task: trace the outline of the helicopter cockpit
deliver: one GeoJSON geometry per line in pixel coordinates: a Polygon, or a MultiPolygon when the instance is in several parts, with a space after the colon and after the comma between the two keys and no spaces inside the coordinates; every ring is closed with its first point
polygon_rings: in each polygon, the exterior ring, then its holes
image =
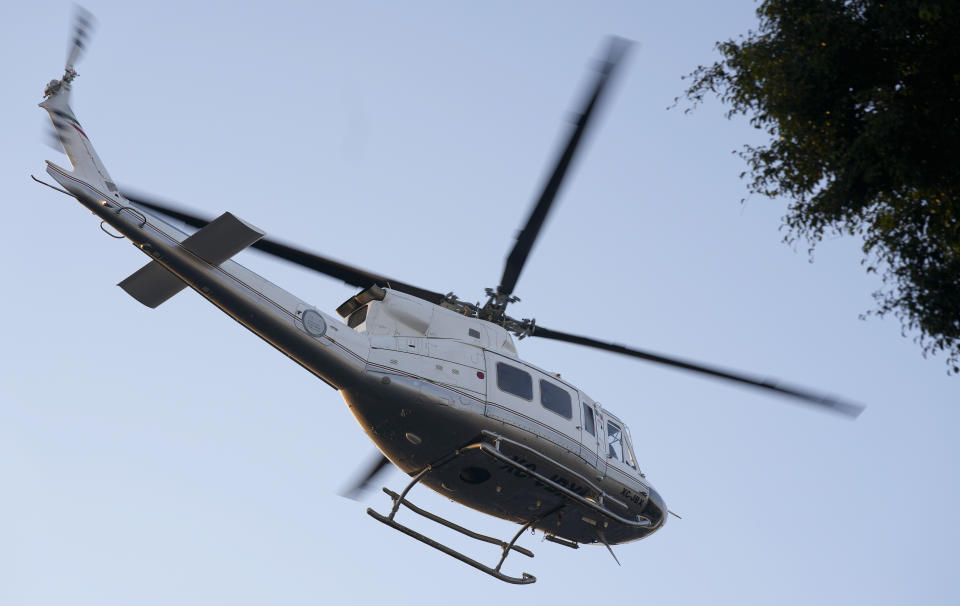
{"type": "Polygon", "coordinates": [[[606,425],[607,433],[607,455],[608,459],[621,462],[634,469],[644,478],[644,474],[640,471],[632,445],[632,441],[629,430],[623,422],[607,413],[606,425]]]}

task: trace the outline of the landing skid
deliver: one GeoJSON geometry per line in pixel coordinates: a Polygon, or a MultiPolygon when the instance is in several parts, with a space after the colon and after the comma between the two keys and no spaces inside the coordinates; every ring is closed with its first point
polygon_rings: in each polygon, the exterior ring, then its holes
{"type": "MultiPolygon", "coordinates": [[[[598,517],[597,525],[599,533],[609,522],[634,527],[648,527],[651,521],[641,516],[631,519],[625,518],[606,508],[606,503],[614,503],[626,509],[624,505],[589,482],[541,453],[499,435],[484,431],[480,440],[453,452],[418,472],[399,495],[386,488],[382,489],[392,500],[391,512],[385,516],[368,507],[367,513],[375,519],[454,558],[502,581],[514,584],[528,584],[536,582],[536,577],[525,572],[518,578],[501,573],[502,565],[512,550],[529,557],[535,557],[532,552],[515,544],[523,532],[546,518],[556,514],[569,504],[581,510],[594,512],[598,517]],[[406,497],[410,490],[428,475],[460,457],[480,451],[500,464],[512,467],[535,478],[561,496],[562,502],[526,521],[509,542],[474,532],[414,505],[406,497]],[[490,567],[464,554],[398,522],[395,518],[401,505],[423,517],[474,539],[501,547],[502,555],[496,566],[490,567]],[[524,449],[577,477],[594,489],[593,498],[586,498],[534,471],[500,452],[501,443],[524,449]]],[[[572,548],[578,548],[577,543],[548,534],[546,538],[556,543],[572,548]]]]}
{"type": "MultiPolygon", "coordinates": [[[[525,572],[519,577],[512,577],[501,572],[501,567],[511,551],[515,551],[532,558],[534,553],[515,544],[523,532],[542,518],[556,512],[561,506],[545,514],[532,519],[522,526],[509,543],[475,532],[456,524],[414,505],[404,497],[426,474],[440,466],[428,466],[416,475],[402,492],[398,494],[386,488],[382,489],[392,500],[393,506],[389,515],[384,516],[370,508],[366,510],[371,517],[452,557],[502,581],[513,584],[530,584],[536,582],[536,577],[525,572]],[[499,545],[502,549],[502,555],[496,566],[492,568],[456,550],[438,542],[398,522],[394,519],[401,505],[406,507],[421,516],[467,536],[483,542],[499,545]]],[[[447,459],[444,463],[454,459],[456,455],[447,459]]]]}

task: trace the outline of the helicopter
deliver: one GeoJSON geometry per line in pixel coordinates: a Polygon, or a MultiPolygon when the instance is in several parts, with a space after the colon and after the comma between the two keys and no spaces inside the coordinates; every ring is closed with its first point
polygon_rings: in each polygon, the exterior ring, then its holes
{"type": "Polygon", "coordinates": [[[630,43],[613,38],[587,97],[551,175],[509,255],[498,286],[487,290],[486,304],[475,304],[367,271],[264,238],[263,232],[227,212],[211,222],[181,209],[120,192],[69,105],[77,58],[88,35],[91,19],[81,13],[63,77],[48,84],[41,107],[48,112],[73,171],[48,163],[47,171],[62,190],[97,215],[104,230],[129,240],[150,258],[145,266],[119,283],[135,300],[154,309],[188,287],[339,392],[382,455],[360,484],[364,484],[391,463],[412,477],[401,492],[386,491],[392,504],[387,516],[369,508],[371,517],[502,581],[526,585],[537,580],[531,575],[511,576],[501,571],[509,554],[533,555],[516,543],[525,529],[539,529],[549,541],[572,549],[584,544],[616,545],[647,537],[664,526],[670,513],[664,501],[639,469],[628,424],[575,385],[520,358],[515,339],[541,337],[601,349],[765,389],[853,417],[860,413],[859,406],[726,370],[556,330],[507,315],[521,273],[583,137],[630,43]],[[325,313],[230,259],[248,246],[317,270],[361,290],[336,309],[338,317],[325,313]],[[508,542],[481,535],[415,506],[407,497],[419,483],[472,509],[520,524],[519,532],[508,542]],[[476,539],[502,547],[501,560],[491,567],[417,532],[396,520],[401,507],[476,539]],[[162,218],[183,222],[198,230],[189,235],[162,218]]]}

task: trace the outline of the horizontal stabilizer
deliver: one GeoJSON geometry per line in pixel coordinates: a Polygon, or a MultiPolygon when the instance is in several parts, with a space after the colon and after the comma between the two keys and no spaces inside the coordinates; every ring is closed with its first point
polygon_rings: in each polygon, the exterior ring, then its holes
{"type": "Polygon", "coordinates": [[[194,253],[213,265],[219,265],[263,237],[264,233],[239,219],[229,212],[225,212],[219,217],[198,231],[181,242],[181,246],[194,253]]]}
{"type": "MultiPolygon", "coordinates": [[[[227,212],[222,215],[195,233],[180,242],[180,246],[213,265],[219,265],[263,237],[263,233],[239,219],[231,213],[227,212]]],[[[157,261],[153,260],[118,285],[138,301],[150,308],[155,308],[185,288],[187,284],[157,261]]]]}
{"type": "Polygon", "coordinates": [[[124,290],[139,302],[150,308],[155,308],[182,290],[187,286],[185,282],[165,268],[158,261],[151,261],[143,267],[118,284],[124,290]]]}

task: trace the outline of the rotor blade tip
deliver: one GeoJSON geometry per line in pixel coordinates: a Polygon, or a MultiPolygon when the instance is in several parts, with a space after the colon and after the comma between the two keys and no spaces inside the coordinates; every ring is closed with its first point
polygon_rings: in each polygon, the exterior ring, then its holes
{"type": "Polygon", "coordinates": [[[846,416],[852,420],[857,419],[865,409],[865,406],[849,403],[837,401],[831,401],[829,404],[835,411],[846,416]]]}
{"type": "Polygon", "coordinates": [[[615,35],[608,37],[607,63],[616,64],[628,52],[635,43],[633,40],[615,35]]]}

